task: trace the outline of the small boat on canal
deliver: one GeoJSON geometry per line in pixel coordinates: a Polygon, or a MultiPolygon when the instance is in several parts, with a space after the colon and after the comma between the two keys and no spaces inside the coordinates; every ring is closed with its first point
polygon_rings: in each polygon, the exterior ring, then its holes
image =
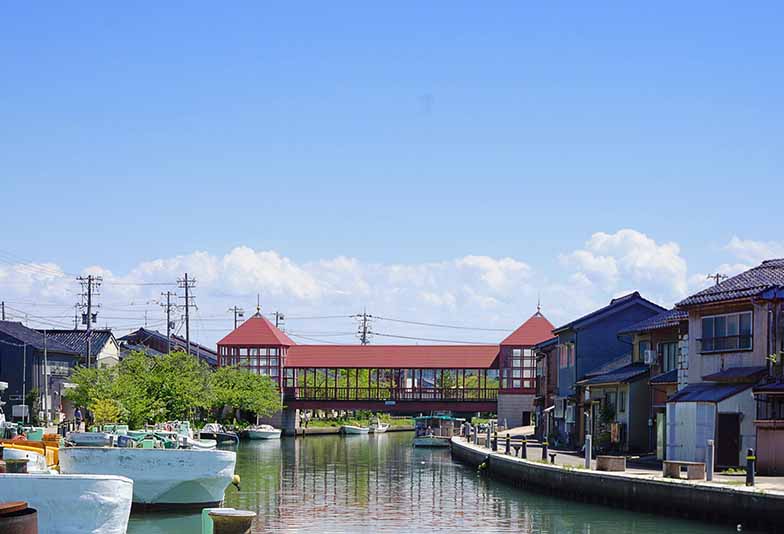
{"type": "Polygon", "coordinates": [[[263,424],[265,425],[255,425],[247,428],[245,432],[248,439],[255,440],[269,440],[280,439],[282,430],[272,427],[274,426],[263,424]]]}
{"type": "Polygon", "coordinates": [[[127,477],[108,475],[83,475],[28,473],[0,473],[0,502],[25,501],[32,508],[37,509],[38,530],[39,534],[126,534],[131,508],[133,489],[133,481],[127,477]]]}
{"type": "Polygon", "coordinates": [[[341,428],[342,433],[346,435],[354,435],[369,434],[369,427],[365,427],[353,425],[343,425],[341,428]]]}
{"type": "Polygon", "coordinates": [[[236,463],[236,453],[232,451],[188,449],[103,447],[77,447],[63,447],[59,451],[60,471],[64,474],[118,475],[133,479],[133,503],[144,507],[181,508],[200,508],[219,505],[222,501],[226,488],[233,482],[236,463]]]}
{"type": "Polygon", "coordinates": [[[456,431],[465,420],[456,418],[446,415],[432,415],[430,416],[421,416],[416,418],[415,435],[413,442],[414,447],[449,447],[451,437],[456,435],[456,431]]]}
{"type": "Polygon", "coordinates": [[[379,420],[380,419],[375,419],[369,426],[369,433],[379,434],[384,433],[389,429],[390,425],[379,420]]]}
{"type": "Polygon", "coordinates": [[[199,433],[199,438],[203,440],[215,440],[218,445],[225,444],[233,444],[235,445],[239,443],[239,435],[235,432],[226,430],[223,426],[217,423],[208,423],[203,427],[199,433]]]}

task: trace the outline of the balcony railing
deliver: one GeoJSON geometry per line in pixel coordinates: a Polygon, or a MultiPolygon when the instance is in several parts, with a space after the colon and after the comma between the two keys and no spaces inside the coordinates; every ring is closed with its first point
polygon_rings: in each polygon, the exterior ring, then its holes
{"type": "Polygon", "coordinates": [[[497,400],[497,389],[487,388],[420,388],[358,387],[297,387],[293,388],[284,388],[286,395],[296,400],[318,400],[341,401],[365,400],[378,401],[446,401],[469,402],[493,401],[497,400]]]}
{"type": "Polygon", "coordinates": [[[752,334],[745,334],[743,335],[736,335],[704,338],[698,339],[701,345],[700,352],[704,353],[711,352],[724,352],[736,350],[752,350],[752,334]]]}

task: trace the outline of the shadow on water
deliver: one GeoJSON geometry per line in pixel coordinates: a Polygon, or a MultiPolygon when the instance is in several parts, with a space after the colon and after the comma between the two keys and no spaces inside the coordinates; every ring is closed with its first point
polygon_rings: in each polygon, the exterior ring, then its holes
{"type": "MultiPolygon", "coordinates": [[[[448,449],[416,449],[411,446],[412,433],[392,433],[375,436],[322,436],[274,441],[243,442],[238,449],[237,471],[242,477],[241,493],[231,485],[226,493],[226,506],[255,511],[259,514],[253,532],[376,533],[448,533],[615,534],[692,534],[734,532],[736,528],[638,513],[596,505],[574,502],[524,491],[477,475],[475,471],[452,461],[448,449]]],[[[171,515],[148,514],[132,516],[129,533],[200,533],[199,515],[171,515]]]]}

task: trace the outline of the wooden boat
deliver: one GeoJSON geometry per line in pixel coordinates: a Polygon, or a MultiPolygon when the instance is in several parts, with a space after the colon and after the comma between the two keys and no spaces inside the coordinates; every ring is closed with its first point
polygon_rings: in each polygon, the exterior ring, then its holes
{"type": "Polygon", "coordinates": [[[199,438],[205,440],[205,439],[214,440],[218,443],[218,445],[227,443],[238,444],[239,438],[236,432],[228,431],[221,425],[217,423],[209,423],[203,427],[199,434],[199,438]]]}
{"type": "Polygon", "coordinates": [[[384,433],[388,430],[390,425],[382,422],[378,420],[376,420],[369,425],[369,433],[376,433],[374,434],[384,433]]]}
{"type": "Polygon", "coordinates": [[[277,429],[270,425],[254,425],[246,429],[246,434],[248,438],[253,440],[262,439],[280,439],[281,435],[281,429],[277,429]]]}
{"type": "Polygon", "coordinates": [[[352,425],[343,425],[341,428],[342,433],[346,435],[352,435],[369,434],[369,427],[364,427],[352,425]]]}
{"type": "Polygon", "coordinates": [[[34,474],[14,474],[0,473],[0,502],[16,501],[23,500],[38,512],[38,533],[43,534],[124,534],[127,530],[131,508],[133,489],[133,480],[119,476],[94,475],[34,474]]]}
{"type": "Polygon", "coordinates": [[[93,474],[125,476],[133,480],[133,503],[145,506],[199,508],[218,505],[222,502],[225,490],[233,480],[237,454],[233,451],[217,450],[97,447],[67,447],[60,450],[60,467],[63,474],[93,474]]]}
{"type": "Polygon", "coordinates": [[[449,447],[451,437],[455,435],[459,429],[460,424],[464,423],[464,419],[454,418],[448,415],[432,415],[430,416],[421,416],[416,418],[415,435],[413,442],[414,447],[449,447]]]}

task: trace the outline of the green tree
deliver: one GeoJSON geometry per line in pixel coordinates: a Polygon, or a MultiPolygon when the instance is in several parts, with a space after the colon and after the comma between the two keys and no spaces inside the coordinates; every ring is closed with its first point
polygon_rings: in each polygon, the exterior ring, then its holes
{"type": "Polygon", "coordinates": [[[252,412],[261,416],[268,416],[280,410],[282,406],[280,393],[276,385],[270,378],[252,373],[246,370],[233,367],[221,367],[209,375],[209,384],[211,407],[220,409],[226,406],[236,409],[252,412]]]}
{"type": "Polygon", "coordinates": [[[121,408],[119,402],[113,399],[98,399],[89,406],[94,415],[95,423],[99,425],[116,422],[120,420],[121,408]]]}

